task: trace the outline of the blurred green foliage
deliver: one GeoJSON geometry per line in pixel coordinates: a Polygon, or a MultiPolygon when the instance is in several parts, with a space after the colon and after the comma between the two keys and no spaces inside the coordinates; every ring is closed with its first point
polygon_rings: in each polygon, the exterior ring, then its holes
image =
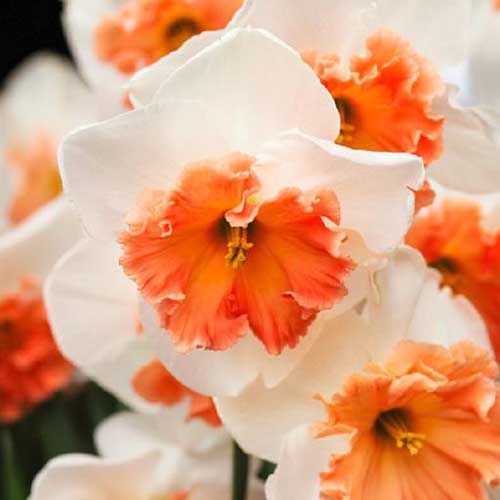
{"type": "Polygon", "coordinates": [[[19,421],[9,425],[0,424],[0,500],[25,500],[29,493],[32,480],[48,460],[64,453],[95,453],[93,434],[96,427],[105,418],[118,411],[126,409],[118,400],[95,384],[90,382],[60,393],[45,403],[40,405],[19,421]]]}

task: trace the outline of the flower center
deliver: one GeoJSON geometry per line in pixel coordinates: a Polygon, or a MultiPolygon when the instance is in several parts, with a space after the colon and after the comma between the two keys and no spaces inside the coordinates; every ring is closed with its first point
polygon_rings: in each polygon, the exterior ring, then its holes
{"type": "Polygon", "coordinates": [[[228,252],[225,256],[226,265],[230,266],[234,269],[237,269],[245,263],[247,259],[247,252],[255,245],[248,241],[248,232],[247,228],[235,227],[229,227],[227,234],[228,243],[227,244],[228,252]]]}
{"type": "Polygon", "coordinates": [[[341,122],[340,128],[340,132],[335,142],[340,145],[347,143],[353,142],[353,134],[355,131],[353,111],[352,106],[347,99],[339,98],[335,98],[335,102],[339,113],[341,122]]]}
{"type": "Polygon", "coordinates": [[[31,215],[37,210],[57,197],[62,191],[62,184],[58,169],[56,157],[56,147],[51,137],[41,131],[28,147],[16,144],[8,146],[5,153],[8,166],[12,169],[14,174],[12,196],[10,203],[8,214],[9,221],[14,225],[19,223],[31,215]]]}
{"type": "Polygon", "coordinates": [[[456,263],[451,259],[447,257],[443,257],[433,261],[429,263],[429,266],[439,271],[442,277],[441,282],[441,287],[449,286],[455,294],[460,288],[460,276],[459,269],[456,263]]]}
{"type": "Polygon", "coordinates": [[[0,351],[8,351],[15,347],[15,337],[12,335],[14,327],[14,323],[9,319],[0,320],[0,351]]]}
{"type": "Polygon", "coordinates": [[[202,29],[199,24],[195,19],[186,16],[178,18],[167,27],[167,37],[173,50],[180,48],[188,39],[202,32],[202,29]]]}
{"type": "Polygon", "coordinates": [[[423,445],[426,438],[425,434],[410,432],[408,428],[407,418],[402,410],[396,409],[381,413],[376,422],[376,429],[385,436],[394,439],[398,448],[404,448],[413,456],[417,455],[423,445]]]}

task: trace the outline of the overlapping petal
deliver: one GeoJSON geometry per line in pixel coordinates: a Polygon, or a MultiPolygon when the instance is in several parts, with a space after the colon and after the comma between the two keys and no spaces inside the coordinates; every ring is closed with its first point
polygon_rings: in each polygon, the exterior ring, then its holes
{"type": "Polygon", "coordinates": [[[385,359],[397,342],[404,338],[425,341],[430,339],[448,346],[460,340],[473,338],[488,349],[489,345],[484,325],[475,310],[466,300],[451,298],[448,292],[440,290],[432,272],[428,272],[422,259],[418,253],[408,248],[403,248],[397,251],[384,269],[375,274],[373,293],[363,319],[352,311],[338,317],[319,320],[317,327],[320,331],[318,339],[294,370],[276,387],[268,389],[259,381],[249,386],[238,398],[217,398],[217,407],[222,420],[244,449],[251,453],[276,462],[284,436],[294,428],[315,419],[322,408],[312,399],[315,393],[329,394],[341,385],[347,375],[369,362],[385,359]]]}

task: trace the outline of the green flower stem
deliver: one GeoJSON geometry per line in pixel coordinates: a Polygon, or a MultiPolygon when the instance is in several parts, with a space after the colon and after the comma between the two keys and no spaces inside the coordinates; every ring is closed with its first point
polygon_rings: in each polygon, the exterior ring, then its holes
{"type": "Polygon", "coordinates": [[[16,456],[15,455],[15,450],[12,438],[11,430],[7,425],[0,428],[0,460],[1,468],[0,473],[2,477],[0,479],[0,497],[11,500],[25,500],[27,493],[27,489],[22,476],[23,476],[16,456]]]}
{"type": "Polygon", "coordinates": [[[249,466],[250,462],[250,457],[240,448],[236,442],[233,442],[233,465],[232,488],[232,500],[246,500],[247,495],[249,466]]]}

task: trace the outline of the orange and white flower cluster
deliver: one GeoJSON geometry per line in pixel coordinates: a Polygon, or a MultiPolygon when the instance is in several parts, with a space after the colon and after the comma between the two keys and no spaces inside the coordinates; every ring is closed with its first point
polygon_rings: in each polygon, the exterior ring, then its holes
{"type": "Polygon", "coordinates": [[[12,377],[0,375],[0,413],[15,415],[59,386],[61,366],[46,368],[50,330],[66,359],[137,412],[114,417],[96,432],[101,457],[65,455],[48,464],[33,485],[31,500],[80,497],[165,499],[230,498],[228,435],[247,452],[278,465],[265,486],[249,481],[254,500],[336,500],[483,499],[500,484],[500,408],[497,364],[500,351],[500,53],[490,48],[500,16],[486,0],[474,8],[469,0],[234,0],[65,0],[64,19],[72,49],[93,100],[61,136],[44,127],[5,148],[13,180],[5,198],[5,233],[0,234],[0,271],[6,269],[8,284],[35,272],[44,280],[44,296],[27,303],[23,293],[0,305],[0,360],[7,348],[8,365],[25,368],[26,390],[11,385],[12,377]],[[14,352],[28,331],[48,338],[14,352]],[[64,198],[70,199],[83,228],[82,238],[64,198]],[[76,235],[66,228],[60,218],[69,218],[76,235]]]}

